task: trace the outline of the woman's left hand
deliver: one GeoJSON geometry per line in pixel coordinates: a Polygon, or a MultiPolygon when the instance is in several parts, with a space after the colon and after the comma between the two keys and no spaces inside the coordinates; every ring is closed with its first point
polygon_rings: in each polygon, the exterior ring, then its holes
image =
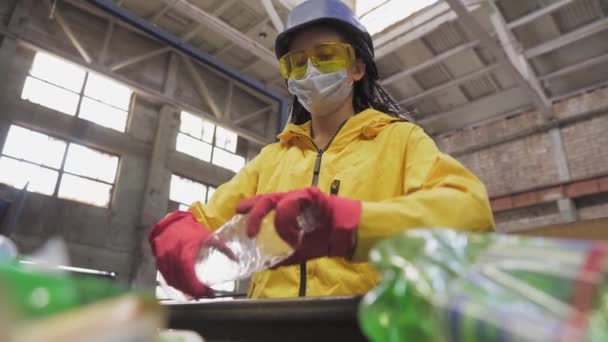
{"type": "Polygon", "coordinates": [[[247,232],[250,237],[256,236],[259,232],[262,219],[273,210],[275,211],[275,228],[279,236],[294,248],[297,258],[289,258],[290,263],[296,263],[314,258],[330,256],[350,258],[354,252],[356,241],[356,231],[361,215],[361,202],[326,194],[315,187],[280,193],[272,193],[260,195],[241,201],[237,208],[238,213],[249,215],[247,232]],[[313,229],[302,235],[300,231],[304,228],[299,225],[305,220],[307,225],[313,225],[313,229]]]}

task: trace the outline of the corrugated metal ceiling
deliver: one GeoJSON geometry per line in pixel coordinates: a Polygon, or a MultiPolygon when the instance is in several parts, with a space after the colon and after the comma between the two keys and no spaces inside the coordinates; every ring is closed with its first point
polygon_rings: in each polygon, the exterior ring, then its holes
{"type": "MultiPolygon", "coordinates": [[[[409,73],[385,86],[397,100],[407,104],[407,109],[415,112],[420,122],[434,132],[456,129],[480,120],[491,118],[525,106],[527,99],[511,99],[512,108],[509,107],[509,99],[500,97],[519,95],[516,79],[502,67],[469,77],[474,73],[493,65],[498,59],[482,45],[452,54],[446,58],[441,57],[471,41],[462,26],[449,11],[439,13],[437,8],[446,5],[440,4],[433,7],[434,17],[425,17],[425,10],[417,13],[406,21],[391,26],[390,30],[379,35],[376,39],[409,25],[398,37],[412,37],[377,61],[381,77],[385,79],[414,68],[415,72],[409,73]],[[460,120],[451,119],[441,123],[425,119],[452,114],[459,116],[460,120]],[[434,60],[438,62],[427,65],[434,60]]],[[[573,32],[578,32],[605,19],[608,12],[608,0],[574,0],[570,4],[535,18],[508,33],[514,38],[510,47],[517,54],[540,47],[545,48],[548,42],[560,45],[559,40],[573,32]]],[[[256,1],[214,0],[188,0],[208,12],[217,14],[226,23],[271,50],[276,32],[262,6],[256,1]]],[[[583,36],[577,41],[563,46],[549,47],[548,52],[528,59],[535,77],[541,77],[588,60],[608,54],[608,31],[598,28],[596,34],[583,36]]],[[[223,52],[219,57],[229,64],[280,89],[287,95],[275,67],[261,61],[250,67],[251,62],[256,60],[253,54],[209,30],[204,29],[190,42],[210,53],[223,52]]],[[[608,64],[601,61],[588,68],[561,76],[541,83],[548,97],[557,97],[608,80],[608,73],[597,72],[608,64]]],[[[494,0],[506,23],[512,23],[560,4],[562,0],[494,0]]],[[[194,24],[183,15],[169,9],[158,19],[158,25],[179,35],[194,24]]],[[[125,6],[150,20],[165,7],[157,0],[127,0],[125,6]]],[[[472,14],[497,38],[490,16],[493,12],[489,1],[481,1],[471,5],[472,14]]],[[[274,5],[284,20],[288,9],[281,5],[282,1],[275,1],[274,5]]]]}

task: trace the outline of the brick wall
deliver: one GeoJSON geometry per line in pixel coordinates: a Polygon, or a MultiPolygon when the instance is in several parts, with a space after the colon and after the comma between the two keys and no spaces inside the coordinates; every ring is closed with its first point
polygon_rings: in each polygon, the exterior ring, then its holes
{"type": "MultiPolygon", "coordinates": [[[[554,156],[553,145],[548,134],[549,127],[544,124],[541,114],[537,112],[526,112],[502,119],[481,124],[475,127],[459,131],[435,138],[441,150],[454,156],[475,173],[485,183],[491,197],[524,191],[560,182],[554,156]]],[[[553,106],[560,123],[565,153],[572,179],[581,179],[593,176],[608,174],[608,88],[602,88],[586,94],[564,100],[553,106]]],[[[555,203],[497,213],[496,218],[497,224],[501,229],[514,230],[559,223],[561,219],[555,203]]],[[[578,215],[580,219],[608,217],[608,195],[601,200],[577,200],[578,215]]]]}
{"type": "Polygon", "coordinates": [[[578,209],[579,218],[582,220],[586,220],[607,217],[608,215],[608,194],[600,194],[581,199],[576,201],[576,205],[578,209]]]}
{"type": "Polygon", "coordinates": [[[499,145],[466,155],[456,156],[459,160],[483,180],[491,197],[521,191],[542,185],[554,184],[558,179],[557,170],[552,158],[553,152],[548,134],[536,134],[508,143],[499,145]]]}
{"type": "Polygon", "coordinates": [[[608,174],[608,115],[581,122],[562,128],[562,135],[566,152],[568,163],[572,178],[577,179],[586,178],[591,176],[608,174]]]}
{"type": "Polygon", "coordinates": [[[575,117],[583,112],[591,110],[597,110],[605,107],[608,103],[608,86],[582,95],[563,100],[553,106],[559,119],[575,117]]]}
{"type": "Polygon", "coordinates": [[[549,203],[547,204],[501,212],[495,214],[495,219],[497,227],[497,231],[502,232],[510,232],[532,228],[546,226],[559,223],[562,221],[561,220],[556,203],[549,203]]]}

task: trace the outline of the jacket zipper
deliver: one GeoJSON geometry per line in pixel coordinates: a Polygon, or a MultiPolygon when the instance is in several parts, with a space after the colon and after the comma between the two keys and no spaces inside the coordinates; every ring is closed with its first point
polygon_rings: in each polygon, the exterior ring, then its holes
{"type": "MultiPolygon", "coordinates": [[[[348,120],[345,120],[339,127],[334,134],[330,139],[327,144],[324,148],[320,149],[318,147],[312,138],[309,138],[311,142],[317,151],[317,155],[314,166],[313,171],[313,176],[311,186],[317,186],[318,184],[321,164],[323,154],[330,146],[337,135],[348,120]]],[[[300,284],[298,293],[299,297],[306,297],[307,281],[307,265],[305,261],[300,263],[300,284]]]]}

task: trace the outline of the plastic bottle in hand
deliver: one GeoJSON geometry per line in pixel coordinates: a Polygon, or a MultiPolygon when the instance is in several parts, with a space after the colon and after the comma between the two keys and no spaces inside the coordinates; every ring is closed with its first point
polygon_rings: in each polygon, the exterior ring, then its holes
{"type": "MultiPolygon", "coordinates": [[[[247,215],[237,215],[213,233],[211,237],[217,239],[225,245],[229,251],[223,251],[210,245],[201,248],[195,268],[196,275],[203,284],[209,286],[246,278],[255,273],[274,266],[291,256],[294,252],[293,248],[282,239],[276,232],[274,225],[274,212],[270,212],[262,221],[260,232],[255,238],[249,238],[247,234],[247,215]]],[[[304,210],[303,214],[298,219],[302,236],[307,232],[313,230],[316,225],[315,215],[312,210],[304,210]]]]}

